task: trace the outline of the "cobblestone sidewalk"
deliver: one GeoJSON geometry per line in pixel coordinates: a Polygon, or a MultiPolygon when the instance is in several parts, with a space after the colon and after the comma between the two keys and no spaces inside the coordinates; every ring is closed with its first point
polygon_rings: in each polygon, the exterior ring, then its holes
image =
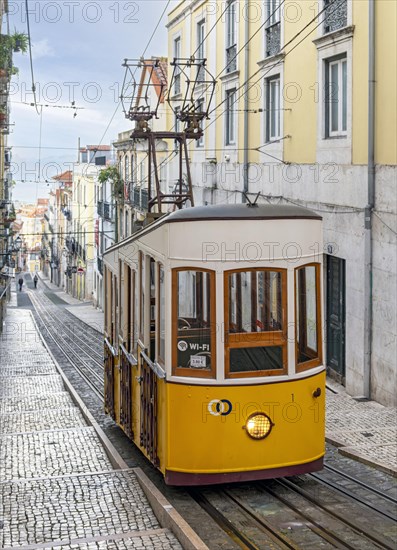
{"type": "Polygon", "coordinates": [[[182,548],[173,533],[161,527],[149,504],[133,470],[114,470],[93,428],[87,425],[83,416],[64,387],[62,379],[38,334],[30,311],[11,308],[7,314],[5,331],[0,339],[0,549],[47,548],[94,550],[143,549],[174,550],[182,548]]]}
{"type": "Polygon", "coordinates": [[[397,476],[397,409],[385,407],[373,401],[365,402],[356,401],[346,394],[343,387],[328,380],[327,385],[332,389],[327,391],[326,430],[327,441],[337,446],[342,454],[359,460],[367,464],[376,466],[387,472],[397,476]]]}

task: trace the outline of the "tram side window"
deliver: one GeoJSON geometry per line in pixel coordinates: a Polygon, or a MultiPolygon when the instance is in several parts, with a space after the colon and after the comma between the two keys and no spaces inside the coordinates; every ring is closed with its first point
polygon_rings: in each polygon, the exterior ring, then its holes
{"type": "Polygon", "coordinates": [[[296,270],[295,284],[296,286],[296,336],[297,358],[297,365],[304,369],[313,367],[319,365],[321,361],[320,308],[320,301],[319,294],[320,290],[319,277],[320,277],[319,264],[301,267],[296,270]]]}
{"type": "Polygon", "coordinates": [[[158,356],[159,360],[163,365],[165,362],[165,274],[163,265],[159,264],[158,269],[159,291],[159,328],[158,333],[159,337],[158,350],[158,356]]]}
{"type": "Polygon", "coordinates": [[[139,337],[142,343],[144,342],[144,338],[145,306],[145,257],[141,251],[139,254],[139,285],[140,293],[139,316],[139,337]]]}
{"type": "Polygon", "coordinates": [[[174,374],[193,376],[212,377],[215,366],[215,281],[213,272],[194,270],[174,270],[174,283],[174,374]]]}
{"type": "Polygon", "coordinates": [[[255,376],[274,374],[283,374],[287,367],[287,331],[286,315],[287,307],[286,284],[286,270],[252,269],[253,270],[230,272],[225,274],[225,290],[226,298],[225,302],[226,332],[225,336],[226,366],[226,373],[228,377],[255,376]]]}

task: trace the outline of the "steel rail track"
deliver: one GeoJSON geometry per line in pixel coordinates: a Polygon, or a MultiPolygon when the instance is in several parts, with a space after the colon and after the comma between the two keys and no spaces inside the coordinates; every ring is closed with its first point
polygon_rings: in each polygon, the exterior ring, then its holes
{"type": "MultiPolygon", "coordinates": [[[[58,323],[60,323],[60,317],[64,316],[64,318],[68,320],[62,325],[62,329],[67,331],[68,333],[72,335],[73,340],[78,340],[84,344],[84,346],[87,346],[86,341],[79,336],[79,335],[74,333],[72,329],[69,326],[70,319],[63,313],[65,312],[60,312],[60,315],[58,317],[53,315],[49,307],[46,312],[49,317],[54,320],[58,323]]],[[[94,353],[99,359],[103,360],[103,355],[99,352],[95,351],[94,349],[90,349],[91,354],[89,354],[91,359],[94,353]]],[[[43,295],[51,304],[48,305],[54,305],[48,297],[44,293],[43,295]]],[[[40,297],[39,299],[35,293],[35,297],[40,303],[40,297]]],[[[87,327],[92,328],[85,323],[87,327]]],[[[102,366],[103,368],[103,364],[98,362],[102,366]]],[[[78,321],[83,322],[79,319],[78,321]]],[[[91,329],[94,330],[96,329],[91,329]]],[[[83,349],[85,348],[80,348],[83,349]]]]}
{"type": "Polygon", "coordinates": [[[261,486],[265,491],[288,507],[305,520],[305,525],[312,531],[336,548],[352,550],[357,550],[357,546],[352,546],[332,531],[328,529],[314,519],[310,515],[302,510],[285,498],[269,487],[261,486]]]}
{"type": "MultiPolygon", "coordinates": [[[[91,349],[84,340],[77,336],[73,334],[73,344],[74,348],[77,348],[83,353],[98,366],[101,370],[102,373],[104,369],[103,360],[103,356],[94,350],[91,349]],[[76,336],[78,340],[84,343],[84,346],[79,345],[74,342],[76,336]],[[102,361],[98,361],[97,359],[93,357],[93,353],[99,357],[100,357],[102,361]]],[[[54,325],[58,325],[63,331],[65,327],[71,332],[69,328],[65,322],[65,326],[59,319],[59,318],[51,314],[48,307],[41,302],[37,295],[32,293],[31,296],[39,306],[41,310],[45,312],[45,315],[53,321],[54,325]]],[[[69,335],[68,338],[72,338],[69,335]]],[[[71,344],[68,342],[69,346],[71,344]]],[[[62,339],[65,341],[65,338],[62,339]]]]}
{"type": "Polygon", "coordinates": [[[292,481],[284,478],[274,480],[277,484],[298,494],[308,501],[324,511],[329,515],[346,525],[354,532],[362,537],[366,538],[373,543],[386,550],[396,550],[396,545],[378,533],[376,536],[369,532],[361,526],[349,520],[341,514],[338,513],[330,509],[327,505],[320,502],[318,498],[315,497],[292,481]]]}
{"type": "Polygon", "coordinates": [[[92,379],[84,371],[81,364],[81,359],[69,344],[57,333],[57,339],[52,333],[43,318],[41,312],[45,311],[45,309],[37,305],[37,299],[33,298],[32,303],[35,309],[36,313],[40,320],[42,325],[46,329],[49,336],[53,342],[64,356],[99,398],[103,401],[103,391],[99,388],[103,387],[103,378],[88,365],[84,364],[85,369],[87,369],[96,380],[100,382],[99,386],[93,383],[92,379]],[[65,348],[70,350],[69,353],[65,353],[65,348]],[[62,345],[60,344],[60,340],[62,341],[62,345]],[[75,359],[75,358],[77,358],[77,363],[75,359]]]}
{"type": "Polygon", "coordinates": [[[323,485],[331,488],[331,489],[340,493],[370,509],[385,517],[394,521],[396,521],[396,513],[393,514],[386,510],[380,509],[366,501],[361,497],[353,493],[352,491],[345,489],[337,484],[323,478],[319,474],[312,473],[308,475],[316,480],[316,481],[323,485]]]}
{"type": "Polygon", "coordinates": [[[363,482],[357,478],[346,473],[328,464],[324,464],[324,469],[328,470],[337,474],[344,478],[357,484],[371,492],[380,496],[385,500],[387,500],[393,504],[397,504],[397,499],[389,495],[384,493],[376,488],[363,482]]]}
{"type": "MultiPolygon", "coordinates": [[[[261,547],[254,543],[249,536],[244,533],[237,527],[213,504],[210,501],[199,489],[189,489],[188,492],[193,499],[199,504],[201,508],[207,512],[210,516],[233,541],[244,550],[261,550],[261,547]]],[[[267,536],[283,550],[299,550],[299,547],[292,542],[283,534],[262,518],[258,517],[253,511],[241,504],[232,496],[226,491],[221,491],[217,494],[223,493],[230,500],[236,503],[239,508],[243,510],[243,515],[251,521],[253,525],[267,536]]]]}

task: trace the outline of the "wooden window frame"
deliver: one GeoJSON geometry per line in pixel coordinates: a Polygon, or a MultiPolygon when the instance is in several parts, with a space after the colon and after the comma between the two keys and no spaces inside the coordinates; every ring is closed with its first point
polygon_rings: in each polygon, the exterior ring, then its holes
{"type": "MultiPolygon", "coordinates": [[[[145,306],[145,301],[143,298],[142,290],[143,286],[143,282],[142,272],[144,267],[144,272],[146,277],[146,266],[144,266],[144,262],[146,261],[146,257],[142,251],[139,251],[138,268],[138,276],[139,298],[139,318],[138,339],[143,345],[145,342],[145,306]]],[[[145,295],[146,293],[146,283],[145,285],[145,295]]]]}
{"type": "Polygon", "coordinates": [[[262,267],[260,268],[245,268],[234,270],[229,270],[224,272],[224,310],[225,328],[224,332],[225,366],[225,375],[226,379],[277,376],[288,374],[288,309],[287,290],[288,270],[283,268],[262,267]],[[229,312],[230,308],[229,299],[229,276],[233,274],[252,272],[261,272],[264,271],[281,273],[281,288],[282,326],[282,330],[258,332],[229,333],[229,312]],[[282,346],[283,368],[263,371],[248,371],[236,373],[230,372],[230,349],[234,349],[254,347],[271,347],[274,346],[282,346]]]}
{"type": "Polygon", "coordinates": [[[216,286],[215,279],[216,274],[214,270],[206,269],[200,267],[190,266],[178,268],[172,268],[172,375],[193,378],[201,378],[216,379],[216,286]],[[211,370],[207,371],[196,371],[193,369],[177,367],[177,357],[178,315],[178,272],[190,271],[206,273],[210,274],[210,324],[211,348],[211,370]]]}
{"type": "Polygon", "coordinates": [[[319,263],[313,262],[297,267],[294,271],[295,319],[295,350],[296,372],[299,373],[316,367],[321,365],[323,361],[322,339],[321,310],[321,264],[319,263]],[[315,267],[316,295],[316,317],[317,339],[317,349],[318,353],[316,358],[306,361],[302,363],[298,363],[299,352],[298,337],[298,325],[297,320],[298,304],[297,283],[297,274],[299,270],[308,267],[315,267]]]}
{"type": "MultiPolygon", "coordinates": [[[[161,262],[157,262],[157,268],[156,277],[158,292],[157,291],[158,299],[158,303],[156,309],[156,348],[157,362],[164,367],[165,365],[165,357],[161,357],[160,352],[160,345],[161,323],[161,292],[160,271],[162,267],[164,277],[163,288],[164,296],[164,300],[166,295],[165,278],[165,267],[161,262]]],[[[166,305],[164,301],[164,319],[166,323],[166,305]]],[[[165,346],[166,348],[166,340],[164,336],[165,346]]]]}

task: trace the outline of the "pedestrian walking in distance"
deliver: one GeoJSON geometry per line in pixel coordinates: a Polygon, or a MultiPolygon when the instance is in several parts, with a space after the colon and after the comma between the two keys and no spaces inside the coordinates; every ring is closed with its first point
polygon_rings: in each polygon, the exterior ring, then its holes
{"type": "Polygon", "coordinates": [[[34,287],[37,288],[38,278],[37,274],[36,273],[33,280],[34,282],[34,287]]]}
{"type": "Polygon", "coordinates": [[[24,281],[22,277],[20,277],[18,281],[19,287],[19,291],[22,291],[22,288],[24,281]]]}

